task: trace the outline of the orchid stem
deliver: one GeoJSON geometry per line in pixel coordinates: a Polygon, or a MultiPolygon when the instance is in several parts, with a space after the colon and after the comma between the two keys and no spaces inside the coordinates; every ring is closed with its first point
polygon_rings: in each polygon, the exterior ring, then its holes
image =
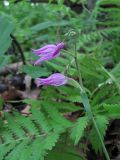
{"type": "Polygon", "coordinates": [[[82,80],[81,72],[80,71],[80,67],[78,62],[77,51],[77,32],[75,35],[75,54],[74,59],[75,57],[76,68],[78,73],[79,81],[81,87],[79,88],[81,88],[80,93],[83,105],[84,105],[84,107],[89,119],[92,121],[95,128],[98,136],[101,143],[104,154],[106,158],[106,160],[110,160],[109,156],[104,143],[99,129],[96,122],[92,112],[89,100],[84,88],[82,80]]]}
{"type": "Polygon", "coordinates": [[[82,90],[84,88],[83,85],[81,73],[79,67],[78,59],[77,54],[77,35],[75,35],[75,58],[74,56],[75,59],[76,67],[78,74],[79,82],[81,86],[82,90]]]}

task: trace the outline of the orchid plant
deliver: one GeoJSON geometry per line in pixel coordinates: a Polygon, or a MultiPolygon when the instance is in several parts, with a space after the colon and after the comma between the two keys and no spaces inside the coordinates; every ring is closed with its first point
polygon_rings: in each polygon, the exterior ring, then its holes
{"type": "MultiPolygon", "coordinates": [[[[109,156],[103,141],[101,136],[100,131],[98,127],[92,112],[89,100],[83,85],[82,79],[80,71],[80,65],[78,64],[77,49],[76,51],[77,45],[77,33],[72,31],[73,32],[69,33],[71,35],[75,37],[75,53],[74,57],[76,65],[76,69],[78,73],[79,79],[79,84],[77,81],[73,80],[72,79],[67,77],[60,73],[55,73],[51,75],[47,78],[36,78],[35,82],[36,82],[37,87],[42,86],[40,85],[47,86],[59,86],[64,85],[69,81],[67,80],[72,80],[73,83],[72,84],[73,86],[77,86],[80,90],[80,95],[82,99],[82,102],[84,106],[86,113],[89,119],[93,124],[95,128],[98,135],[98,137],[101,143],[103,150],[104,153],[107,160],[110,160],[109,156]]],[[[41,58],[36,61],[35,64],[35,65],[41,62],[48,60],[50,60],[59,56],[60,54],[61,49],[63,49],[64,45],[64,43],[62,42],[56,45],[52,44],[47,45],[39,49],[35,50],[32,50],[39,56],[41,56],[41,58]]]]}
{"type": "MultiPolygon", "coordinates": [[[[120,27],[119,18],[120,13],[119,0],[111,1],[102,0],[96,2],[90,6],[88,1],[82,3],[82,7],[79,11],[82,13],[76,13],[72,10],[72,6],[68,7],[69,4],[63,4],[63,0],[52,4],[44,3],[35,3],[21,2],[16,4],[11,0],[8,7],[1,3],[0,30],[1,35],[0,48],[0,65],[1,71],[10,63],[18,62],[18,60],[22,60],[23,64],[17,72],[24,73],[26,86],[25,90],[21,92],[16,88],[22,100],[13,99],[13,101],[6,101],[6,104],[0,96],[0,160],[58,160],[64,159],[73,160],[89,160],[87,159],[98,160],[110,159],[118,158],[119,154],[113,155],[114,150],[119,150],[119,132],[118,123],[113,124],[115,129],[111,130],[113,123],[120,119],[120,105],[119,101],[120,89],[120,64],[119,59],[120,45],[120,27]],[[47,43],[39,49],[33,49],[33,55],[29,52],[33,45],[39,46],[39,43],[47,43]],[[16,109],[20,104],[20,108],[25,107],[24,114],[16,109]],[[36,60],[32,66],[31,62],[34,57],[36,60]],[[60,43],[51,44],[56,41],[60,43]],[[77,30],[73,30],[70,28],[76,28],[77,30]],[[21,55],[16,55],[19,51],[21,55]],[[33,82],[35,79],[36,87],[33,82]],[[67,50],[64,46],[68,46],[67,50]],[[115,139],[113,142],[113,135],[115,139]]],[[[11,81],[8,79],[15,76],[10,68],[8,76],[1,76],[1,83],[5,78],[5,84],[7,81],[11,89],[11,81]]],[[[5,99],[9,93],[5,91],[5,99]]],[[[10,96],[14,93],[9,92],[10,96]]],[[[73,0],[69,0],[74,4],[73,0]]]]}

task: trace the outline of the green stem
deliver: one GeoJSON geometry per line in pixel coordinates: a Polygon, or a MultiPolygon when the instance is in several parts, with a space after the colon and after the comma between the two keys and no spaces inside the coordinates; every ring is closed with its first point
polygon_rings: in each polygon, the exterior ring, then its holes
{"type": "Polygon", "coordinates": [[[81,91],[81,96],[82,102],[84,106],[86,112],[90,120],[92,120],[92,121],[97,133],[102,146],[104,154],[105,154],[106,160],[110,160],[108,153],[105,146],[101,135],[98,127],[96,123],[95,119],[91,110],[91,108],[87,94],[86,95],[85,91],[81,91]]]}
{"type": "Polygon", "coordinates": [[[86,112],[90,120],[91,119],[93,118],[92,110],[91,112],[91,107],[89,101],[89,100],[86,93],[85,94],[84,88],[80,93],[82,101],[83,104],[86,112]]]}
{"type": "Polygon", "coordinates": [[[98,127],[94,118],[94,116],[92,120],[97,133],[102,146],[104,154],[105,154],[106,160],[110,160],[110,158],[107,151],[102,138],[98,127]]]}
{"type": "Polygon", "coordinates": [[[81,88],[84,88],[83,85],[81,73],[79,67],[78,59],[77,54],[77,35],[75,35],[75,58],[74,56],[75,60],[76,66],[78,73],[79,82],[81,86],[81,88]]]}
{"type": "Polygon", "coordinates": [[[80,71],[79,66],[77,55],[77,35],[75,35],[75,59],[76,67],[78,74],[81,91],[80,93],[83,105],[84,105],[84,107],[89,119],[92,120],[93,124],[95,128],[101,143],[103,149],[104,155],[105,153],[106,160],[110,160],[108,153],[105,146],[101,135],[99,129],[97,125],[91,109],[90,103],[87,95],[84,88],[81,75],[80,71]]]}
{"type": "Polygon", "coordinates": [[[73,62],[75,61],[74,58],[73,58],[70,63],[66,66],[63,72],[63,74],[66,74],[73,62]]]}

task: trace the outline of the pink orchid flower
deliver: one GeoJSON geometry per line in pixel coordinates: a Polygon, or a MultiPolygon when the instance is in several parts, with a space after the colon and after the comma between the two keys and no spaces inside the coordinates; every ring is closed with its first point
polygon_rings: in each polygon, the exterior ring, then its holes
{"type": "Polygon", "coordinates": [[[45,46],[39,49],[35,50],[32,51],[36,53],[34,54],[37,54],[39,56],[41,57],[33,64],[37,65],[37,64],[47,60],[50,60],[59,56],[60,54],[60,50],[63,49],[64,45],[64,43],[62,42],[60,43],[56,44],[58,45],[50,44],[45,46]]]}
{"type": "Polygon", "coordinates": [[[51,75],[47,78],[36,78],[36,82],[35,80],[37,87],[38,87],[42,85],[46,86],[50,85],[51,86],[60,86],[66,84],[68,82],[68,78],[62,74],[60,73],[55,73],[51,75]]]}

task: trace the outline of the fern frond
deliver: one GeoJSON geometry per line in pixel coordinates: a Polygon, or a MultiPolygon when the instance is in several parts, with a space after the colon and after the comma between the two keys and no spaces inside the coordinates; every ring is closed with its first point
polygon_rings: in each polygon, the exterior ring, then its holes
{"type": "Polygon", "coordinates": [[[81,138],[84,134],[84,129],[87,127],[88,123],[88,118],[86,117],[82,117],[78,119],[76,123],[75,121],[75,123],[72,129],[71,130],[71,134],[70,136],[74,141],[75,146],[80,140],[81,138]]]}
{"type": "Polygon", "coordinates": [[[106,112],[107,110],[107,115],[108,117],[113,119],[118,118],[120,118],[120,104],[103,104],[103,108],[104,108],[106,112]]]}
{"type": "Polygon", "coordinates": [[[118,83],[120,84],[120,63],[119,63],[114,67],[115,68],[111,70],[111,72],[115,77],[116,78],[118,83]]]}
{"type": "Polygon", "coordinates": [[[44,103],[44,105],[43,105],[45,110],[49,115],[53,121],[59,124],[61,124],[61,126],[62,126],[66,128],[66,127],[70,127],[72,124],[72,123],[64,118],[63,118],[62,114],[61,116],[57,109],[52,107],[51,104],[44,103]]]}
{"type": "Polygon", "coordinates": [[[92,99],[91,104],[94,109],[95,109],[95,106],[100,105],[104,103],[109,103],[114,104],[119,103],[119,98],[118,89],[117,89],[115,84],[111,83],[111,79],[109,82],[109,80],[107,81],[106,82],[99,85],[93,92],[91,99],[92,99]]]}
{"type": "Polygon", "coordinates": [[[81,98],[79,92],[79,90],[75,88],[68,86],[61,86],[63,87],[59,87],[58,90],[59,91],[62,96],[63,94],[63,99],[67,100],[71,102],[81,102],[81,98]]]}
{"type": "Polygon", "coordinates": [[[17,160],[38,159],[44,159],[47,150],[51,150],[54,146],[58,139],[60,135],[64,130],[66,128],[71,125],[71,123],[63,118],[56,110],[55,114],[51,114],[51,113],[50,109],[49,112],[52,118],[55,122],[54,123],[50,123],[48,115],[46,118],[45,116],[40,110],[40,108],[32,108],[32,113],[33,114],[28,117],[23,116],[16,112],[10,113],[4,113],[5,123],[3,123],[3,128],[1,128],[0,135],[0,154],[1,160],[10,160],[8,159],[14,160],[19,159],[17,160]],[[57,115],[58,119],[56,122],[55,120],[57,115]],[[61,122],[65,124],[63,124],[59,123],[61,122]]]}
{"type": "Polygon", "coordinates": [[[45,160],[59,160],[63,159],[74,160],[85,160],[84,156],[79,153],[81,152],[78,152],[76,148],[71,142],[71,141],[68,136],[66,138],[66,135],[65,135],[61,136],[61,137],[60,141],[58,141],[54,149],[49,152],[48,153],[48,154],[45,158],[45,160]]]}

